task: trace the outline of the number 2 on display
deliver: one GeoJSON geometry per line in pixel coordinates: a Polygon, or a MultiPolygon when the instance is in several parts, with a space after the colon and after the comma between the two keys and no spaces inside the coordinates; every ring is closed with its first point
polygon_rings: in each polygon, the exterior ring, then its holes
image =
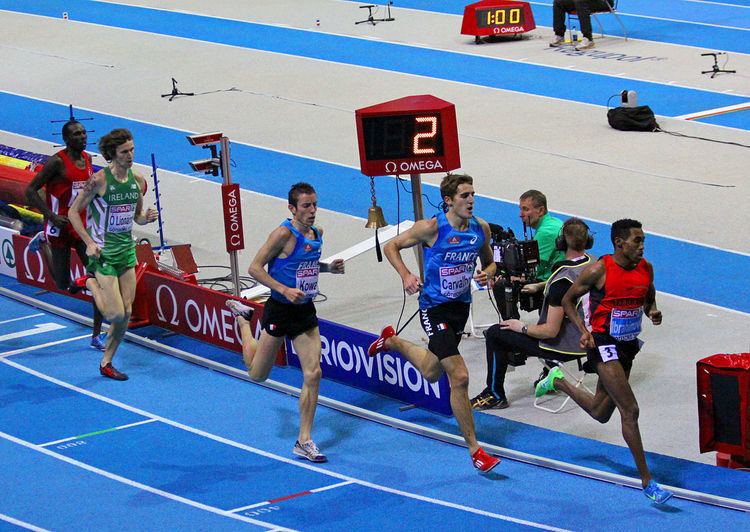
{"type": "Polygon", "coordinates": [[[433,116],[428,116],[424,117],[416,117],[415,120],[418,123],[427,123],[431,124],[429,132],[424,132],[418,133],[414,136],[413,145],[413,152],[415,155],[422,154],[435,154],[436,151],[434,147],[421,147],[419,142],[423,139],[434,139],[437,133],[437,117],[433,116]]]}

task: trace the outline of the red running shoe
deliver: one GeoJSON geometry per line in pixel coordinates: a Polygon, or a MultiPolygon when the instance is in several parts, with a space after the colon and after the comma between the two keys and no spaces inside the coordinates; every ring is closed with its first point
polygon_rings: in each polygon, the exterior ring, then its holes
{"type": "Polygon", "coordinates": [[[474,467],[482,473],[488,472],[500,463],[500,459],[488,454],[480,447],[471,456],[474,467]]]}
{"type": "Polygon", "coordinates": [[[110,362],[104,366],[100,366],[100,371],[101,375],[115,380],[122,381],[128,380],[128,375],[117,370],[110,362]]]}
{"type": "Polygon", "coordinates": [[[368,349],[368,355],[373,356],[385,350],[385,343],[387,339],[396,335],[395,331],[390,324],[382,329],[380,336],[373,342],[370,345],[368,349]]]}
{"type": "Polygon", "coordinates": [[[89,278],[94,278],[95,276],[88,272],[86,274],[80,277],[75,279],[73,282],[74,285],[80,287],[80,288],[84,288],[86,287],[86,283],[89,278]]]}
{"type": "Polygon", "coordinates": [[[86,273],[84,276],[74,279],[72,283],[68,289],[69,293],[74,294],[82,290],[87,288],[86,283],[89,278],[93,278],[96,276],[91,273],[86,273]]]}

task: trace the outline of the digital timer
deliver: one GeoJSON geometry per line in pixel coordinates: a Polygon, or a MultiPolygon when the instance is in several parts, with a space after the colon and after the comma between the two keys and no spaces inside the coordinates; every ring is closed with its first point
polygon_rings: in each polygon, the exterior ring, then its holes
{"type": "Polygon", "coordinates": [[[490,28],[494,26],[504,26],[508,25],[515,26],[523,26],[524,22],[523,9],[521,6],[513,7],[504,6],[506,7],[494,7],[479,9],[475,11],[478,28],[490,28]]]}
{"type": "Polygon", "coordinates": [[[477,43],[481,42],[479,36],[515,35],[533,30],[536,26],[530,6],[527,2],[523,2],[499,0],[485,0],[465,6],[461,34],[474,35],[477,43]]]}
{"type": "Polygon", "coordinates": [[[369,176],[439,172],[446,172],[460,166],[456,125],[455,105],[430,95],[403,98],[361,109],[355,112],[362,173],[369,176]]]}
{"type": "Polygon", "coordinates": [[[440,115],[433,113],[428,114],[420,113],[399,115],[366,117],[362,119],[363,134],[366,140],[365,145],[365,158],[369,161],[384,159],[402,159],[417,156],[434,156],[441,157],[444,153],[440,115]]]}

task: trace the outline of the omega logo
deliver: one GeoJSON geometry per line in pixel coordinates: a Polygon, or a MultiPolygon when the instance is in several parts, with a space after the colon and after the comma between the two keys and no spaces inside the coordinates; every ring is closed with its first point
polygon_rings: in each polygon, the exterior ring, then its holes
{"type": "Polygon", "coordinates": [[[170,287],[162,284],[157,288],[155,296],[157,308],[157,316],[159,320],[169,323],[173,325],[178,325],[177,314],[178,312],[176,296],[170,287]],[[161,294],[162,290],[167,290],[172,303],[172,316],[170,320],[167,320],[162,308],[162,301],[161,294]]]}
{"type": "Polygon", "coordinates": [[[44,268],[40,252],[31,252],[27,246],[24,250],[23,254],[24,266],[24,273],[27,279],[31,280],[35,280],[40,283],[44,283],[45,281],[44,268]],[[38,277],[35,279],[32,273],[31,264],[29,260],[29,253],[33,253],[34,256],[38,265],[38,277]]]}
{"type": "Polygon", "coordinates": [[[384,169],[387,174],[406,173],[419,173],[425,171],[439,171],[443,169],[443,165],[439,159],[435,159],[432,160],[403,161],[397,165],[394,161],[389,161],[385,164],[384,169]]]}

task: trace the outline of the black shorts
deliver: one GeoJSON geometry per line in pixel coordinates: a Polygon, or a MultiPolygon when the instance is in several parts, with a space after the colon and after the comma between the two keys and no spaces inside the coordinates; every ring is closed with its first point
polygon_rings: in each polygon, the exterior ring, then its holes
{"type": "Polygon", "coordinates": [[[71,247],[75,250],[84,267],[87,263],[88,258],[86,254],[86,245],[80,238],[76,240],[70,240],[70,244],[68,247],[60,245],[60,239],[55,239],[57,242],[53,245],[51,237],[47,236],[52,261],[49,265],[54,283],[59,290],[66,290],[70,287],[71,273],[71,247]]]}
{"type": "Polygon", "coordinates": [[[596,347],[587,351],[587,359],[592,367],[596,367],[597,364],[602,362],[606,363],[615,360],[619,360],[624,370],[629,371],[632,367],[634,359],[639,352],[641,343],[638,339],[627,341],[617,341],[607,333],[592,333],[596,347]]]}
{"type": "Polygon", "coordinates": [[[265,304],[261,323],[264,330],[270,335],[276,337],[280,337],[287,336],[292,339],[304,332],[305,332],[318,326],[318,321],[314,304],[310,302],[299,305],[282,303],[270,297],[265,304]]]}
{"type": "Polygon", "coordinates": [[[429,340],[428,348],[440,360],[455,355],[460,354],[458,348],[470,310],[470,304],[456,301],[448,302],[426,309],[420,309],[420,319],[423,330],[427,333],[429,340]]]}

